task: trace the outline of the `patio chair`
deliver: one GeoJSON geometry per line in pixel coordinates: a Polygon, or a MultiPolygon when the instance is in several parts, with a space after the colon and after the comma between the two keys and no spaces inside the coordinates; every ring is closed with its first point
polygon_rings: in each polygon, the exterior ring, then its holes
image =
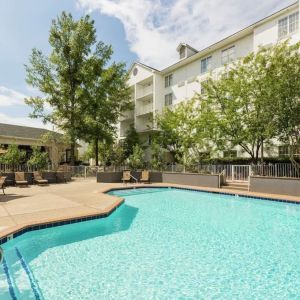
{"type": "Polygon", "coordinates": [[[124,185],[126,182],[130,182],[131,180],[131,171],[129,170],[125,170],[127,171],[123,171],[123,174],[122,179],[124,185]]]}
{"type": "Polygon", "coordinates": [[[25,178],[25,173],[23,172],[15,172],[15,182],[17,186],[28,186],[28,182],[25,178]]]}
{"type": "Polygon", "coordinates": [[[142,183],[150,183],[150,174],[148,170],[143,170],[141,174],[140,181],[142,183]]]}
{"type": "Polygon", "coordinates": [[[5,189],[6,188],[5,183],[6,178],[7,177],[4,176],[0,177],[0,189],[2,189],[4,196],[5,194],[4,188],[5,189]]]}
{"type": "Polygon", "coordinates": [[[44,185],[48,184],[48,180],[42,178],[41,174],[39,173],[41,172],[35,171],[33,173],[34,178],[34,182],[38,184],[39,185],[44,185]]]}

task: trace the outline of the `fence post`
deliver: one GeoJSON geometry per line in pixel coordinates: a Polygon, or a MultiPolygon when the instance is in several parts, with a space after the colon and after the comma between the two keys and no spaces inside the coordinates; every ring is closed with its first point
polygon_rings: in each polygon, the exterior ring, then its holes
{"type": "Polygon", "coordinates": [[[85,169],[84,168],[85,172],[84,171],[85,175],[85,180],[87,176],[87,166],[84,167],[85,169]]]}
{"type": "Polygon", "coordinates": [[[232,168],[231,172],[232,172],[231,176],[231,180],[234,181],[234,165],[232,165],[232,167],[230,168],[232,168]]]}

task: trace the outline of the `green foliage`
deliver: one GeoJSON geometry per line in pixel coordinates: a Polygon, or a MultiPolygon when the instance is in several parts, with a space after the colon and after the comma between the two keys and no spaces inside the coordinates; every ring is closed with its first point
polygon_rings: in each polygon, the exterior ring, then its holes
{"type": "Polygon", "coordinates": [[[133,152],[129,157],[129,165],[132,169],[137,170],[135,169],[140,169],[144,167],[144,152],[141,146],[137,144],[134,146],[133,147],[133,152]]]}
{"type": "MultiPolygon", "coordinates": [[[[113,52],[111,46],[108,46],[103,43],[98,43],[95,52],[90,58],[87,65],[83,92],[84,90],[84,105],[83,110],[85,113],[83,117],[83,121],[80,132],[82,139],[90,143],[92,139],[96,145],[97,142],[102,140],[111,141],[116,130],[115,124],[117,123],[122,111],[130,108],[131,103],[130,96],[131,92],[127,84],[128,77],[125,64],[119,63],[111,62],[113,52]]],[[[97,163],[97,157],[96,153],[97,149],[95,147],[95,151],[96,165],[97,163]]]]}
{"type": "Polygon", "coordinates": [[[36,146],[32,146],[32,149],[33,151],[29,160],[27,161],[27,165],[36,167],[39,170],[45,170],[47,167],[49,159],[48,156],[47,152],[43,152],[41,151],[41,147],[36,146]]]}
{"type": "MultiPolygon", "coordinates": [[[[66,133],[70,140],[71,148],[71,165],[75,162],[75,154],[76,140],[81,138],[87,141],[95,140],[95,145],[99,145],[97,141],[111,138],[115,129],[113,125],[117,121],[121,110],[127,106],[129,92],[126,83],[127,76],[124,64],[112,63],[109,67],[107,63],[111,61],[112,49],[101,42],[97,43],[94,22],[88,15],[75,21],[71,15],[64,12],[52,23],[49,40],[52,51],[49,56],[44,56],[40,50],[33,49],[28,65],[26,65],[27,83],[40,91],[43,96],[32,97],[26,98],[26,103],[34,109],[30,117],[37,118],[42,118],[44,122],[50,122],[66,133]],[[47,109],[49,105],[51,109],[47,109]]],[[[95,154],[98,152],[95,146],[95,154]]]]}
{"type": "Polygon", "coordinates": [[[187,102],[182,102],[172,109],[168,108],[165,109],[162,114],[157,117],[157,123],[161,130],[158,139],[165,149],[166,149],[173,155],[175,160],[186,166],[192,164],[199,155],[200,151],[207,150],[211,148],[209,144],[208,135],[206,128],[206,124],[201,117],[201,113],[199,114],[198,108],[200,104],[195,98],[187,102]]]}
{"type": "Polygon", "coordinates": [[[110,160],[111,162],[115,167],[119,167],[123,164],[125,159],[124,150],[122,146],[116,143],[116,144],[113,145],[111,149],[110,160]]]}
{"type": "Polygon", "coordinates": [[[7,149],[7,152],[3,155],[2,156],[1,162],[7,164],[12,165],[16,165],[24,163],[26,158],[26,152],[23,150],[19,150],[17,145],[15,144],[10,144],[7,149]]]}
{"type": "Polygon", "coordinates": [[[155,139],[151,145],[151,155],[152,153],[151,161],[151,165],[152,169],[157,170],[161,170],[162,166],[163,168],[165,157],[165,151],[166,151],[155,139]]]}
{"type": "Polygon", "coordinates": [[[130,125],[129,129],[126,134],[126,139],[125,137],[123,148],[124,146],[124,153],[126,158],[128,158],[133,152],[134,146],[137,145],[141,145],[138,134],[135,129],[134,126],[135,125],[130,125]]]}

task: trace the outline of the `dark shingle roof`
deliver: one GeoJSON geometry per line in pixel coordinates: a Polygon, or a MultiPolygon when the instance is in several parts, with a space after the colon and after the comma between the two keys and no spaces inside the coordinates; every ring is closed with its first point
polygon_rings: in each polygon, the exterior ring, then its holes
{"type": "Polygon", "coordinates": [[[17,125],[6,124],[0,123],[0,136],[6,136],[20,138],[39,139],[46,133],[51,132],[50,130],[39,128],[30,127],[17,125]]]}

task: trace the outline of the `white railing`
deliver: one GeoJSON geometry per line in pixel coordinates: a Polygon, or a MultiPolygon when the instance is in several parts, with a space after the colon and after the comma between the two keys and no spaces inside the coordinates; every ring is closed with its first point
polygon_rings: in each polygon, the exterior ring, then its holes
{"type": "Polygon", "coordinates": [[[145,97],[152,94],[153,92],[153,86],[152,84],[147,86],[146,86],[142,88],[138,88],[137,90],[136,97],[137,99],[145,97]]]}
{"type": "Polygon", "coordinates": [[[120,117],[120,121],[122,121],[132,119],[134,118],[134,110],[129,110],[131,111],[127,111],[123,112],[121,116],[120,117]]]}
{"type": "Polygon", "coordinates": [[[136,107],[136,114],[137,116],[142,115],[153,112],[153,103],[152,102],[145,104],[146,105],[140,104],[136,107]]]}

